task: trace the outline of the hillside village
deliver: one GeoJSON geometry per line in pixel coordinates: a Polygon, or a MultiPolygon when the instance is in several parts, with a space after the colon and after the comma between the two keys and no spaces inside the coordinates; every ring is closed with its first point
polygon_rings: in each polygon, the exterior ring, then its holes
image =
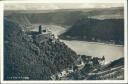
{"type": "Polygon", "coordinates": [[[79,57],[73,64],[75,65],[72,65],[72,66],[65,69],[61,72],[53,75],[51,76],[52,80],[56,80],[57,79],[62,80],[66,80],[67,76],[73,73],[78,72],[84,68],[85,67],[89,65],[90,66],[92,66],[96,68],[96,69],[106,64],[104,64],[105,60],[102,58],[95,57],[83,55],[79,55],[79,57]]]}

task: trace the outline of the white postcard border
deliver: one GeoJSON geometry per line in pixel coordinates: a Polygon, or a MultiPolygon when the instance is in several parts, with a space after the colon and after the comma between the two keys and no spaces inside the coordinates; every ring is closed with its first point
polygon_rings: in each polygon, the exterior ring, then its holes
{"type": "Polygon", "coordinates": [[[54,81],[56,80],[50,81],[38,80],[34,81],[36,80],[32,81],[31,80],[19,81],[7,81],[3,80],[3,71],[4,73],[3,69],[4,65],[3,67],[3,22],[4,16],[3,18],[4,12],[4,4],[9,3],[86,3],[84,2],[89,3],[116,3],[114,2],[107,2],[111,0],[106,0],[106,2],[101,2],[103,1],[96,2],[98,1],[95,2],[91,0],[68,0],[70,1],[64,0],[46,0],[48,1],[44,0],[36,0],[34,1],[1,1],[0,4],[0,29],[1,27],[0,32],[0,53],[1,69],[1,82],[4,83],[128,83],[128,77],[127,79],[128,74],[127,76],[128,72],[127,73],[128,63],[127,50],[128,46],[127,48],[128,44],[127,39],[127,31],[128,33],[127,26],[128,26],[127,23],[127,0],[121,0],[123,1],[119,3],[124,3],[124,13],[125,29],[125,33],[124,31],[125,39],[124,50],[125,62],[124,77],[125,75],[124,79],[125,78],[124,80],[78,80],[80,81],[73,80],[61,81],[63,80],[59,81],[54,81]]]}

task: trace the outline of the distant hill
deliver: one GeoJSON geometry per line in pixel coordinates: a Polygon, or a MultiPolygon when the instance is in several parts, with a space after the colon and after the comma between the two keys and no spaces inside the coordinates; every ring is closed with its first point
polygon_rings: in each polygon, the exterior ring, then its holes
{"type": "Polygon", "coordinates": [[[25,14],[20,15],[22,16],[15,14],[13,14],[10,16],[5,17],[7,16],[4,17],[7,18],[12,21],[18,24],[23,25],[31,25],[31,23],[29,19],[27,18],[25,14]]]}
{"type": "Polygon", "coordinates": [[[78,21],[83,18],[90,17],[88,18],[103,19],[122,19],[124,15],[123,16],[123,11],[124,11],[123,7],[118,7],[114,8],[114,7],[112,8],[100,8],[98,9],[94,8],[86,9],[68,9],[52,10],[53,11],[45,10],[28,10],[24,11],[26,10],[14,11],[5,11],[5,16],[6,16],[11,19],[19,22],[22,17],[24,18],[25,17],[33,24],[39,24],[56,25],[67,26],[71,26],[78,21]]]}
{"type": "Polygon", "coordinates": [[[7,80],[25,80],[24,77],[29,77],[29,80],[49,80],[51,79],[50,76],[56,73],[60,72],[64,69],[72,65],[75,59],[76,61],[77,57],[76,53],[67,46],[62,42],[58,41],[54,43],[53,43],[50,41],[46,41],[46,42],[41,44],[40,46],[35,43],[34,42],[28,35],[23,32],[21,27],[19,24],[10,21],[6,19],[4,21],[4,79],[7,80]],[[16,77],[21,77],[19,78],[14,78],[16,77]]]}
{"type": "Polygon", "coordinates": [[[123,44],[124,40],[124,20],[122,19],[106,19],[102,20],[89,18],[86,18],[82,19],[78,21],[66,32],[61,35],[60,34],[60,38],[64,39],[73,40],[81,40],[90,41],[111,42],[111,41],[116,43],[117,44],[123,44]]]}

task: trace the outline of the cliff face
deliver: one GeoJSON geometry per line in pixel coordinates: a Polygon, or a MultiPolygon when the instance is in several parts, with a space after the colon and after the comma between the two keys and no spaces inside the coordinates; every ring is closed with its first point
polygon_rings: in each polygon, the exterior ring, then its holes
{"type": "Polygon", "coordinates": [[[72,65],[73,63],[77,58],[77,57],[76,53],[69,48],[63,43],[59,41],[55,41],[54,43],[50,41],[49,40],[44,42],[39,45],[38,45],[35,43],[34,43],[33,39],[23,32],[21,27],[17,24],[13,22],[6,20],[4,20],[4,67],[4,79],[7,80],[22,80],[26,79],[23,77],[29,77],[30,80],[37,80],[35,79],[42,80],[47,80],[51,79],[50,76],[58,72],[60,72],[64,69],[72,65]],[[19,77],[20,78],[15,78],[15,77],[19,77]]]}

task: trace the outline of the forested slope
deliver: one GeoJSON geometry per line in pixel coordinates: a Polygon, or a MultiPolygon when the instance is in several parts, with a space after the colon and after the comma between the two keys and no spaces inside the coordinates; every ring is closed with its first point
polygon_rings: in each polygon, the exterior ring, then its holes
{"type": "Polygon", "coordinates": [[[66,32],[61,35],[60,38],[64,39],[75,40],[80,40],[91,41],[95,41],[108,42],[113,41],[117,44],[123,44],[124,40],[124,20],[122,19],[107,19],[101,20],[88,18],[84,18],[78,21],[66,32]]]}
{"type": "Polygon", "coordinates": [[[7,80],[20,80],[24,79],[23,77],[29,77],[30,80],[37,80],[35,79],[42,80],[49,80],[51,75],[56,74],[54,73],[60,72],[67,67],[71,66],[73,63],[76,58],[77,60],[77,56],[76,53],[69,48],[63,43],[59,41],[57,41],[54,43],[49,41],[42,43],[39,47],[38,45],[34,43],[33,39],[31,39],[28,35],[23,32],[21,27],[17,24],[13,22],[6,20],[4,20],[4,67],[4,79],[7,80]],[[20,77],[22,78],[10,78],[12,77],[20,77]]]}

